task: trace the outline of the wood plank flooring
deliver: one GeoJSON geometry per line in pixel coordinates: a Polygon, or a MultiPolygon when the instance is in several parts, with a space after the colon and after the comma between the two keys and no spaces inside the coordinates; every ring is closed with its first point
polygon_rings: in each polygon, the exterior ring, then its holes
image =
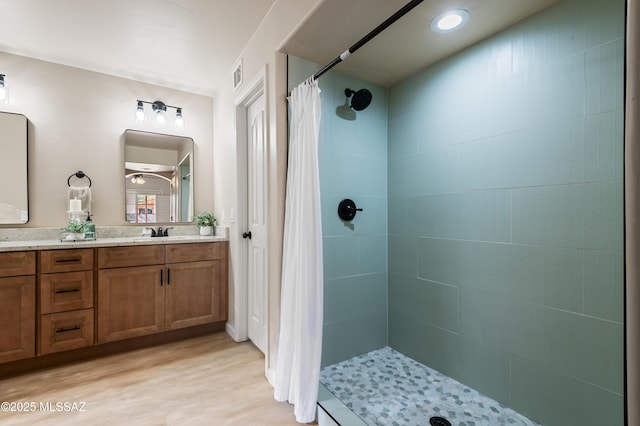
{"type": "Polygon", "coordinates": [[[272,388],[264,377],[264,356],[251,342],[236,343],[224,332],[57,367],[0,380],[0,402],[35,402],[27,409],[36,408],[34,412],[12,412],[0,411],[0,425],[250,425],[297,425],[291,405],[274,401],[272,388]],[[64,410],[74,409],[73,402],[78,410],[84,402],[83,412],[64,410]],[[54,410],[42,411],[41,403],[49,406],[54,410]]]}

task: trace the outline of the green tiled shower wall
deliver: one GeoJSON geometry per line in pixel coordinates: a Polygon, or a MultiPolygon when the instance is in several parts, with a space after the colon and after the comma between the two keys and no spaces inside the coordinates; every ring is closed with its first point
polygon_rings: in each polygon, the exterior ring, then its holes
{"type": "Polygon", "coordinates": [[[623,300],[624,278],[623,251],[623,172],[624,0],[564,0],[560,3],[397,84],[389,90],[388,188],[389,224],[389,345],[396,349],[500,401],[545,425],[623,425],[623,300]]]}
{"type": "MultiPolygon", "coordinates": [[[[387,89],[331,71],[320,78],[322,109],[320,160],[325,280],[323,366],[387,345],[482,392],[545,425],[623,425],[623,327],[623,172],[624,0],[562,0],[557,4],[387,89]],[[339,117],[335,110],[345,102],[344,88],[372,90],[374,102],[351,121],[339,117]],[[348,196],[364,209],[348,228],[337,217],[337,203],[348,196]]],[[[318,70],[320,66],[289,55],[290,88],[318,70]]]]}
{"type": "MultiPolygon", "coordinates": [[[[319,79],[322,102],[319,154],[323,236],[324,274],[324,316],[322,365],[329,365],[387,345],[387,304],[388,300],[387,277],[387,104],[387,91],[382,87],[334,72],[329,72],[319,79]],[[345,104],[346,97],[344,92],[346,88],[357,90],[367,87],[374,97],[368,109],[355,113],[354,120],[346,120],[337,114],[337,109],[345,104]],[[344,198],[351,198],[362,210],[349,225],[341,221],[337,213],[338,204],[344,198]]],[[[289,83],[290,89],[317,71],[321,66],[290,55],[288,61],[289,83]]]]}

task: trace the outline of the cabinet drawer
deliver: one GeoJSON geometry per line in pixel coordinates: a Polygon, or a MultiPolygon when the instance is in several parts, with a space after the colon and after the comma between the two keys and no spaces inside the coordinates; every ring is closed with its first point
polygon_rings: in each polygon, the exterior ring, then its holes
{"type": "Polygon", "coordinates": [[[27,275],[31,275],[35,274],[35,252],[6,252],[4,253],[0,253],[0,277],[27,275]]]}
{"type": "Polygon", "coordinates": [[[130,246],[116,247],[98,248],[98,262],[99,268],[113,268],[137,266],[156,265],[165,263],[165,257],[164,246],[160,245],[143,245],[139,246],[130,246]]]}
{"type": "Polygon", "coordinates": [[[89,308],[93,307],[93,271],[80,271],[55,274],[42,274],[40,282],[40,304],[42,314],[89,308]]]}
{"type": "Polygon", "coordinates": [[[166,246],[166,263],[175,263],[201,261],[220,259],[221,253],[221,243],[189,243],[187,244],[170,244],[166,246]]]}
{"type": "Polygon", "coordinates": [[[40,251],[40,264],[42,273],[51,273],[77,271],[89,270],[93,269],[93,249],[66,249],[62,250],[54,250],[40,251]]]}
{"type": "Polygon", "coordinates": [[[42,355],[62,351],[80,348],[93,345],[94,337],[94,318],[93,309],[85,309],[81,310],[43,315],[41,317],[40,349],[39,353],[42,355]]]}

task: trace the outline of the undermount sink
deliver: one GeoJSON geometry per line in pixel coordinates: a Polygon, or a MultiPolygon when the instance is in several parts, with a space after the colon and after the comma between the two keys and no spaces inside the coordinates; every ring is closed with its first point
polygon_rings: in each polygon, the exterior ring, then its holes
{"type": "Polygon", "coordinates": [[[166,241],[187,240],[197,238],[200,236],[196,235],[180,235],[178,236],[173,236],[157,237],[145,236],[133,237],[131,241],[138,242],[148,242],[155,241],[159,242],[166,241]]]}

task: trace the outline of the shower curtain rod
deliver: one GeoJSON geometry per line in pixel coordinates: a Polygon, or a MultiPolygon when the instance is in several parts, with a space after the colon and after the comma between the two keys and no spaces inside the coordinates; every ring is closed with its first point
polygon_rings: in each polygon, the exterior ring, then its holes
{"type": "Polygon", "coordinates": [[[412,0],[394,14],[357,42],[335,59],[313,75],[313,79],[316,80],[322,75],[351,55],[353,53],[391,25],[419,4],[425,0],[412,0]]]}

